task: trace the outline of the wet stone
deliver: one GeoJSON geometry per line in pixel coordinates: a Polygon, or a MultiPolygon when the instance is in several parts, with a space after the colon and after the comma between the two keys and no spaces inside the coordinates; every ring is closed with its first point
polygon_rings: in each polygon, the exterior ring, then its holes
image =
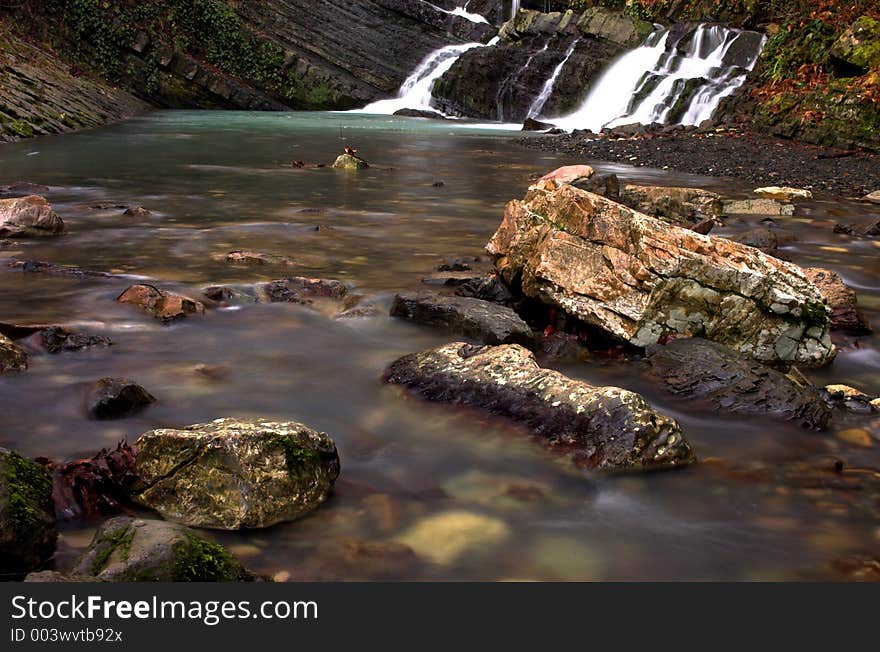
{"type": "Polygon", "coordinates": [[[529,346],[533,346],[533,335],[529,326],[510,308],[478,299],[425,292],[397,294],[391,309],[391,315],[421,324],[443,328],[457,334],[472,338],[488,344],[500,344],[517,343],[529,346]]]}
{"type": "Polygon", "coordinates": [[[121,378],[103,378],[93,385],[87,396],[87,411],[92,418],[103,420],[123,418],[138,413],[157,400],[144,388],[132,380],[121,378]]]}
{"type": "Polygon", "coordinates": [[[472,346],[460,342],[406,356],[392,363],[385,371],[384,382],[404,386],[423,399],[450,404],[480,408],[524,426],[549,449],[566,456],[579,468],[603,470],[643,470],[687,465],[695,461],[695,457],[678,424],[672,419],[656,412],[640,395],[615,387],[595,387],[567,377],[558,372],[539,367],[532,353],[518,345],[492,346],[472,346]]]}
{"type": "Polygon", "coordinates": [[[827,427],[831,414],[820,393],[814,387],[801,387],[779,371],[740,356],[731,349],[720,344],[697,338],[675,340],[663,346],[659,345],[648,348],[648,359],[653,375],[659,378],[664,388],[676,395],[701,401],[715,409],[744,414],[763,414],[797,422],[805,427],[818,430],[827,427]]]}

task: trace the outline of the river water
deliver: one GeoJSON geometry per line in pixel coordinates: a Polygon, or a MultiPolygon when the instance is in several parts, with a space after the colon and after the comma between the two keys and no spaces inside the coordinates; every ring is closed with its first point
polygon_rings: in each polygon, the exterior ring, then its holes
{"type": "MultiPolygon", "coordinates": [[[[520,148],[506,132],[460,124],[352,114],[265,114],[222,112],[161,112],[98,130],[0,147],[0,181],[25,180],[52,186],[48,197],[70,229],[64,238],[20,241],[0,255],[145,276],[161,287],[194,295],[208,283],[268,281],[286,271],[232,266],[211,257],[240,247],[284,255],[296,260],[295,274],[346,280],[382,311],[372,317],[338,320],[329,308],[278,304],[217,311],[167,327],[112,299],[130,283],[125,280],[80,280],[0,272],[0,322],[80,324],[114,339],[114,347],[32,358],[28,372],[0,378],[0,445],[29,455],[68,460],[158,427],[182,426],[228,416],[297,420],[329,433],[338,444],[343,469],[333,498],[307,518],[263,531],[212,534],[257,571],[283,579],[472,579],[589,580],[674,579],[792,579],[836,576],[835,561],[880,550],[877,493],[842,491],[763,473],[806,459],[821,466],[841,457],[868,479],[880,463],[878,417],[842,416],[827,433],[811,433],[780,421],[710,413],[669,396],[646,380],[638,363],[600,362],[563,369],[591,383],[616,384],[643,392],[657,408],[678,418],[703,464],[672,472],[604,477],[574,475],[515,429],[480,413],[424,403],[378,381],[383,368],[400,355],[448,342],[451,336],[386,316],[394,290],[418,287],[422,276],[449,257],[478,256],[501,219],[505,201],[523,195],[531,179],[559,165],[583,161],[520,148]],[[101,423],[85,418],[83,403],[86,386],[104,375],[133,377],[159,398],[158,403],[134,418],[101,423]],[[290,161],[331,162],[346,144],[356,146],[373,167],[361,172],[291,168],[290,161]],[[153,213],[145,217],[124,217],[114,204],[143,205],[153,213]],[[870,440],[848,444],[836,431],[864,428],[870,440]],[[391,543],[402,539],[422,553],[415,561],[391,543]]],[[[786,251],[799,264],[832,267],[857,287],[865,313],[880,325],[880,271],[876,243],[831,233],[835,221],[867,221],[871,211],[855,202],[816,198],[786,222],[800,240],[786,251]]],[[[880,391],[880,340],[874,335],[843,351],[832,367],[812,375],[817,382],[845,382],[880,391]]],[[[698,185],[740,198],[748,189],[733,183],[648,169],[597,165],[634,182],[698,185]]],[[[95,525],[65,528],[58,553],[62,565],[88,543],[95,525]]],[[[758,223],[733,220],[723,234],[758,223]]]]}

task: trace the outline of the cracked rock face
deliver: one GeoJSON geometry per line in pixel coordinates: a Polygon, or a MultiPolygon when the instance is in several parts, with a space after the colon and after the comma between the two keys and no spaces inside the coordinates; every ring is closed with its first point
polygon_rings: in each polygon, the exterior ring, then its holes
{"type": "Polygon", "coordinates": [[[688,398],[699,400],[716,409],[745,414],[766,414],[797,422],[806,428],[820,430],[826,427],[831,416],[831,412],[819,392],[814,387],[801,387],[784,374],[752,360],[744,360],[725,346],[698,338],[674,340],[665,346],[658,346],[650,348],[648,359],[654,373],[669,392],[688,398]]]}
{"type": "Polygon", "coordinates": [[[621,193],[621,202],[634,209],[670,222],[684,222],[697,223],[705,219],[721,217],[722,212],[722,202],[719,194],[697,188],[679,187],[643,186],[629,184],[624,187],[621,193]]]}
{"type": "Polygon", "coordinates": [[[139,502],[157,511],[166,519],[190,526],[230,530],[268,527],[281,522],[294,520],[313,510],[327,499],[341,468],[335,444],[329,436],[315,431],[300,423],[253,420],[220,419],[211,423],[194,425],[183,429],[159,429],[144,434],[137,441],[137,471],[145,486],[136,497],[139,502]]]}
{"type": "Polygon", "coordinates": [[[531,187],[525,199],[508,203],[503,222],[486,247],[507,283],[519,283],[525,295],[555,306],[633,345],[644,347],[672,335],[702,337],[728,345],[741,354],[768,363],[792,362],[815,366],[828,364],[837,353],[829,337],[829,312],[818,289],[810,283],[799,268],[738,243],[673,226],[595,194],[545,180],[531,187]]]}
{"type": "Polygon", "coordinates": [[[578,468],[604,470],[644,470],[685,465],[695,461],[695,457],[677,422],[657,412],[638,394],[615,387],[596,387],[569,378],[558,372],[539,367],[532,353],[518,345],[478,347],[459,342],[406,356],[393,363],[384,374],[385,382],[405,386],[424,399],[480,408],[523,424],[550,449],[569,456],[578,468]]]}

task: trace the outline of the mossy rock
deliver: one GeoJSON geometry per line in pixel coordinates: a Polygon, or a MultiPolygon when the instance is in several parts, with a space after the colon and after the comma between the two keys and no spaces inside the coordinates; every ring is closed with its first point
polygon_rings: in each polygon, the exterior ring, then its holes
{"type": "Polygon", "coordinates": [[[362,158],[346,154],[341,154],[335,161],[331,167],[338,169],[355,170],[365,169],[369,168],[368,163],[362,158]]]}
{"type": "Polygon", "coordinates": [[[182,430],[162,429],[146,433],[137,440],[137,471],[144,485],[136,497],[139,502],[159,512],[164,518],[190,526],[232,530],[266,527],[298,518],[318,507],[329,496],[340,469],[338,454],[333,439],[300,423],[256,420],[219,419],[211,423],[195,425],[182,430]]]}
{"type": "Polygon", "coordinates": [[[831,50],[831,54],[833,58],[849,66],[854,74],[862,74],[877,66],[880,66],[880,21],[867,16],[862,16],[851,25],[837,40],[831,50]]]}
{"type": "Polygon", "coordinates": [[[73,575],[93,577],[101,581],[129,582],[152,581],[194,582],[253,581],[256,577],[241,565],[238,560],[221,546],[200,536],[188,528],[164,521],[119,517],[106,521],[95,535],[92,542],[73,568],[73,575]]]}
{"type": "Polygon", "coordinates": [[[52,498],[52,475],[46,468],[13,452],[0,448],[0,578],[5,579],[13,578],[39,568],[54,554],[57,537],[54,521],[54,510],[52,498]]]}

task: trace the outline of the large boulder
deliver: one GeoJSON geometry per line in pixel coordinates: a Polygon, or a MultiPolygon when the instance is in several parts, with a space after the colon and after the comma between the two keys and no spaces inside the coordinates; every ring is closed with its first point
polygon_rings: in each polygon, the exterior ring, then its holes
{"type": "Polygon", "coordinates": [[[313,510],[327,499],[341,468],[335,444],[330,437],[299,423],[228,419],[178,429],[161,429],[146,433],[137,440],[137,471],[144,485],[135,497],[139,502],[158,511],[164,518],[190,526],[231,530],[268,527],[281,522],[294,520],[313,510]]]}
{"type": "Polygon", "coordinates": [[[65,228],[63,221],[53,210],[45,198],[35,195],[9,199],[0,199],[0,237],[18,237],[58,235],[64,232],[65,228]]]}
{"type": "Polygon", "coordinates": [[[817,287],[831,309],[831,329],[842,331],[855,335],[863,335],[872,333],[872,329],[867,319],[858,308],[856,292],[844,283],[840,275],[830,270],[819,268],[804,268],[803,271],[806,277],[817,287]]]}
{"type": "Polygon", "coordinates": [[[253,581],[255,576],[244,568],[229,552],[219,545],[202,537],[185,527],[164,521],[118,517],[104,522],[95,535],[90,545],[77,561],[72,572],[73,578],[85,576],[101,581],[120,582],[188,582],[253,581]]]}
{"type": "Polygon", "coordinates": [[[707,219],[720,217],[722,213],[722,202],[719,194],[697,188],[649,186],[627,184],[620,193],[620,201],[629,207],[649,215],[673,222],[688,222],[697,223],[707,219]]]}
{"type": "Polygon", "coordinates": [[[664,346],[656,345],[650,348],[648,358],[653,374],[659,378],[662,386],[674,394],[703,403],[712,408],[741,414],[764,414],[798,422],[805,427],[817,430],[825,429],[832,413],[816,388],[800,386],[782,373],[755,361],[742,358],[726,346],[699,338],[675,340],[664,346]]]}
{"type": "Polygon", "coordinates": [[[454,333],[475,339],[487,344],[509,344],[516,343],[528,346],[533,346],[533,333],[527,324],[511,309],[505,306],[475,298],[444,295],[428,292],[396,294],[391,310],[391,315],[421,324],[444,328],[454,333]]]}
{"type": "Polygon", "coordinates": [[[507,206],[503,222],[486,247],[495,258],[497,268],[508,283],[517,282],[526,296],[543,301],[640,348],[674,335],[700,336],[726,344],[741,353],[764,362],[796,362],[808,365],[829,364],[836,352],[829,335],[830,325],[829,312],[819,291],[806,279],[799,268],[746,246],[667,224],[595,194],[545,180],[531,187],[524,201],[512,201],[507,206]]]}
{"type": "Polygon", "coordinates": [[[184,318],[190,315],[200,315],[205,313],[205,308],[202,303],[187,297],[163,290],[150,285],[135,285],[130,287],[117,297],[118,302],[134,305],[146,311],[160,321],[166,323],[184,318]]]}
{"type": "Polygon", "coordinates": [[[10,372],[15,372],[27,370],[28,365],[28,358],[26,353],[14,342],[3,334],[0,334],[0,375],[10,372]]]}
{"type": "Polygon", "coordinates": [[[54,554],[57,535],[54,520],[52,493],[52,474],[43,466],[0,447],[0,576],[5,579],[23,575],[42,566],[54,554]]]}
{"type": "Polygon", "coordinates": [[[862,16],[853,23],[836,41],[830,51],[832,59],[841,68],[841,72],[857,75],[865,73],[871,69],[880,65],[880,20],[867,16],[862,16]]]}
{"type": "Polygon", "coordinates": [[[406,356],[392,363],[384,374],[384,382],[406,386],[424,399],[480,408],[525,425],[551,449],[570,456],[576,467],[601,470],[662,468],[689,464],[696,459],[678,424],[672,419],[654,411],[640,395],[616,387],[596,387],[571,379],[556,371],[540,368],[531,352],[518,345],[487,347],[472,346],[460,342],[406,356]]]}

